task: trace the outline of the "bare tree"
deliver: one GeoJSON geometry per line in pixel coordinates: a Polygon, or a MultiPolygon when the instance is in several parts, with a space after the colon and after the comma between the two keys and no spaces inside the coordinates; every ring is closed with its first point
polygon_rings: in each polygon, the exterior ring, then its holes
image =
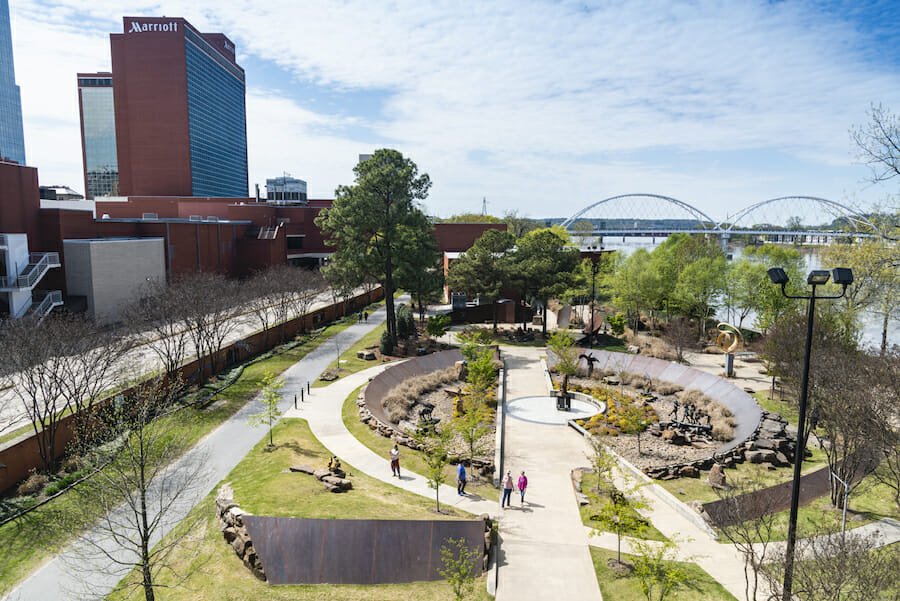
{"type": "Polygon", "coordinates": [[[201,272],[177,279],[172,286],[172,291],[178,304],[186,309],[185,322],[198,359],[198,383],[204,383],[206,376],[206,369],[211,374],[218,370],[217,358],[227,338],[237,327],[237,318],[241,309],[238,299],[238,287],[235,282],[216,274],[201,272]]]}
{"type": "Polygon", "coordinates": [[[870,122],[865,126],[854,128],[851,132],[852,138],[857,147],[859,160],[871,168],[871,176],[870,181],[875,182],[885,181],[900,175],[900,119],[888,110],[879,105],[872,104],[869,112],[870,122]]]}
{"type": "Polygon", "coordinates": [[[285,297],[286,317],[284,321],[305,315],[309,312],[318,295],[327,287],[320,273],[297,268],[293,273],[286,273],[286,284],[283,288],[286,292],[285,297]]]}
{"type": "Polygon", "coordinates": [[[895,545],[875,550],[879,543],[878,536],[843,535],[836,533],[803,540],[797,549],[804,560],[794,563],[793,592],[806,601],[870,601],[874,599],[900,600],[900,581],[896,578],[900,567],[900,547],[895,545]]]}
{"type": "Polygon", "coordinates": [[[269,331],[276,321],[278,316],[275,307],[277,303],[274,297],[279,288],[277,279],[272,269],[257,272],[249,279],[243,282],[242,288],[246,291],[244,295],[246,299],[244,304],[254,316],[264,333],[265,344],[268,348],[269,340],[269,331]]]}
{"type": "Polygon", "coordinates": [[[183,455],[190,448],[189,429],[180,424],[179,415],[170,411],[175,387],[167,385],[162,377],[143,381],[134,387],[123,403],[111,409],[107,422],[109,428],[120,435],[113,441],[97,449],[97,460],[106,466],[73,490],[76,497],[75,511],[83,510],[83,515],[75,515],[91,527],[76,544],[77,566],[72,561],[68,567],[79,574],[84,583],[95,581],[97,572],[106,582],[118,582],[111,593],[142,591],[146,601],[154,601],[157,589],[175,586],[190,574],[176,571],[182,566],[195,569],[193,561],[175,563],[172,553],[178,548],[180,555],[195,549],[191,535],[201,515],[189,523],[182,521],[196,501],[201,491],[197,490],[204,463],[202,455],[193,452],[183,455]],[[104,516],[94,524],[98,510],[104,516]]]}
{"type": "Polygon", "coordinates": [[[21,404],[24,416],[34,429],[40,457],[47,471],[53,471],[56,464],[57,437],[66,410],[73,411],[78,447],[83,447],[92,437],[92,410],[103,392],[117,383],[122,358],[129,345],[125,339],[98,329],[93,323],[81,317],[64,314],[51,314],[38,325],[29,319],[12,322],[3,334],[3,343],[0,347],[0,362],[5,368],[1,378],[21,404]]]}
{"type": "Polygon", "coordinates": [[[749,601],[755,601],[761,586],[765,588],[772,588],[772,582],[763,568],[763,561],[771,560],[772,552],[770,542],[775,534],[779,500],[775,495],[767,495],[759,491],[762,487],[745,480],[735,484],[715,489],[720,502],[715,505],[716,511],[712,517],[722,535],[733,544],[744,560],[745,598],[749,601]]]}
{"type": "Polygon", "coordinates": [[[133,304],[126,309],[124,321],[137,331],[135,343],[149,350],[158,359],[164,373],[171,379],[177,378],[178,371],[188,355],[188,346],[190,339],[190,332],[185,321],[189,308],[183,304],[184,298],[163,282],[150,286],[141,300],[133,304]]]}
{"type": "Polygon", "coordinates": [[[666,325],[665,335],[668,342],[675,348],[677,362],[684,362],[684,351],[696,345],[698,341],[697,336],[691,327],[686,318],[679,318],[666,325]]]}

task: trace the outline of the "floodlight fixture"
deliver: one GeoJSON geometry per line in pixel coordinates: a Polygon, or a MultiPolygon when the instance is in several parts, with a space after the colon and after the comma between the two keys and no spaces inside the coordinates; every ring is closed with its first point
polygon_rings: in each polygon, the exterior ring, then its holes
{"type": "Polygon", "coordinates": [[[853,283],[853,276],[851,268],[834,268],[832,271],[832,279],[835,283],[845,287],[853,283]]]}
{"type": "Polygon", "coordinates": [[[784,269],[779,267],[774,267],[767,270],[767,273],[772,283],[777,285],[781,285],[783,286],[788,283],[789,279],[784,269]]]}
{"type": "Polygon", "coordinates": [[[826,270],[814,270],[809,273],[807,280],[808,285],[822,285],[827,284],[830,278],[831,274],[826,270]]]}

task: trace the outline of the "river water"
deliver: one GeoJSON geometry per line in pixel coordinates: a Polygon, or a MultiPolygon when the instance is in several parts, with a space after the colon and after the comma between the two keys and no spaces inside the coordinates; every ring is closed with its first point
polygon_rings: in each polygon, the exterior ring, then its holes
{"type": "MultiPolygon", "coordinates": [[[[628,254],[639,248],[644,248],[651,251],[664,241],[666,237],[606,237],[603,241],[603,248],[607,250],[614,250],[628,254]]],[[[880,348],[881,340],[883,316],[872,312],[865,312],[862,317],[861,344],[866,347],[880,348]]],[[[799,247],[805,261],[807,271],[817,269],[829,269],[836,266],[822,266],[820,253],[817,247],[799,247]]],[[[888,345],[895,344],[900,344],[900,320],[889,320],[887,337],[888,345]]],[[[733,260],[741,257],[744,246],[729,244],[725,253],[731,256],[733,260]]],[[[744,327],[752,328],[755,316],[751,314],[743,320],[744,327]]],[[[722,308],[716,317],[727,322],[730,318],[722,308]]]]}

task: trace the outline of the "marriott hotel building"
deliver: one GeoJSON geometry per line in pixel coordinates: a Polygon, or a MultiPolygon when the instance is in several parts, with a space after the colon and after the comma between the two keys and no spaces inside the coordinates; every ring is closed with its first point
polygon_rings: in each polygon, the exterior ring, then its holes
{"type": "Polygon", "coordinates": [[[124,34],[111,34],[112,73],[79,75],[79,84],[86,186],[90,189],[98,164],[106,170],[106,179],[112,171],[117,173],[117,185],[89,191],[88,197],[116,192],[119,196],[248,197],[248,183],[244,70],[235,62],[235,45],[224,34],[199,32],[182,18],[124,17],[124,34]],[[96,96],[102,96],[102,89],[111,84],[112,102],[86,103],[85,88],[96,96]],[[118,160],[112,165],[108,155],[113,147],[118,160]],[[114,131],[114,141],[110,136],[111,127],[114,131]]]}

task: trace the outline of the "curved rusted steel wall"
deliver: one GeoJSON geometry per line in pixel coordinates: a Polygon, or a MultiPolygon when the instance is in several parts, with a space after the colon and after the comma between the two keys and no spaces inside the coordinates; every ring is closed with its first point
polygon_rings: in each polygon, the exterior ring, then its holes
{"type": "Polygon", "coordinates": [[[395,364],[373,378],[366,387],[364,395],[365,404],[368,409],[380,422],[397,430],[396,426],[389,421],[382,405],[382,401],[387,395],[390,390],[410,378],[445,369],[463,359],[461,352],[457,349],[453,349],[410,359],[403,362],[395,364]]]}
{"type": "MultiPolygon", "coordinates": [[[[599,360],[594,366],[594,370],[602,372],[608,369],[631,374],[648,375],[654,380],[668,382],[682,386],[685,390],[696,389],[730,409],[737,422],[734,438],[717,449],[715,453],[723,453],[735,448],[752,436],[756,430],[762,417],[762,411],[753,397],[727,380],[692,367],[651,357],[599,350],[577,349],[579,354],[592,355],[599,360]]],[[[579,359],[579,366],[587,368],[585,359],[579,359]]],[[[552,363],[552,353],[548,353],[548,363],[552,363]]]]}

